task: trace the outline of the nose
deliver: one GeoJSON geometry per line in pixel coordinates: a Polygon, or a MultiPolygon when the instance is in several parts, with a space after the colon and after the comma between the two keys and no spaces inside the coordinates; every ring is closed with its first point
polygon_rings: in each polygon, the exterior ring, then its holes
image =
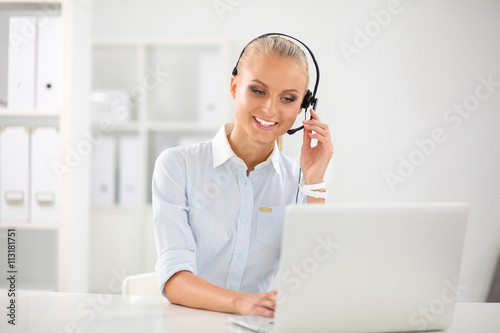
{"type": "Polygon", "coordinates": [[[262,109],[263,112],[268,116],[272,116],[276,114],[276,106],[277,108],[276,102],[274,98],[268,98],[265,103],[262,109]]]}

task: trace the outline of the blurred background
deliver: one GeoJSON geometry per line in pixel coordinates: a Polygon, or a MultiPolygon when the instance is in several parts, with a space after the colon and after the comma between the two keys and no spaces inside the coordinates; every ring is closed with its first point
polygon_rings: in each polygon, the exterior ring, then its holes
{"type": "MultiPolygon", "coordinates": [[[[329,202],[434,202],[463,201],[471,205],[460,279],[466,289],[459,297],[459,301],[486,301],[500,251],[500,0],[404,0],[336,1],[192,0],[188,1],[122,0],[80,1],[91,19],[82,28],[88,33],[90,48],[81,62],[88,76],[87,132],[77,133],[76,138],[90,142],[92,153],[84,157],[79,168],[89,173],[72,195],[80,202],[80,236],[72,235],[78,245],[61,254],[61,224],[37,228],[1,222],[0,268],[6,272],[6,228],[14,226],[18,230],[19,287],[38,289],[120,293],[119,281],[128,275],[153,271],[156,259],[151,210],[151,177],[155,159],[163,149],[210,139],[224,123],[233,119],[233,102],[229,93],[230,74],[243,47],[253,38],[266,32],[282,32],[299,38],[312,49],[320,66],[321,76],[318,93],[318,114],[330,127],[335,150],[326,178],[330,193],[329,202]],[[58,279],[73,269],[79,269],[78,283],[62,287],[58,279]]],[[[34,8],[14,9],[4,5],[0,11],[2,45],[7,45],[8,15],[33,13],[34,8]]],[[[7,47],[0,50],[0,99],[7,105],[7,47]]],[[[299,158],[302,137],[301,132],[284,138],[284,153],[299,158]]],[[[6,110],[0,118],[4,126],[16,122],[6,110]]],[[[311,85],[315,78],[311,63],[311,85]]],[[[76,82],[80,79],[74,75],[69,78],[76,82]]]]}

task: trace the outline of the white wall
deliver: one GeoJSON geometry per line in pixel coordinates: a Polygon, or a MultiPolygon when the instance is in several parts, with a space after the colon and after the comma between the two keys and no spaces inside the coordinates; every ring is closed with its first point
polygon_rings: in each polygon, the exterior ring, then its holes
{"type": "MultiPolygon", "coordinates": [[[[495,263],[500,251],[500,179],[498,172],[500,165],[500,84],[489,90],[478,88],[483,100],[473,99],[480,77],[500,83],[500,1],[446,0],[409,0],[337,1],[201,0],[181,1],[96,0],[94,4],[94,36],[107,35],[194,36],[224,36],[233,41],[233,56],[235,61],[242,47],[252,38],[262,33],[280,31],[299,37],[314,51],[321,69],[319,114],[330,126],[335,147],[334,157],[327,176],[332,202],[361,201],[467,201],[471,207],[460,283],[468,287],[459,299],[466,301],[482,301],[486,297],[495,263]],[[386,178],[387,172],[397,173],[401,158],[420,164],[412,170],[400,169],[406,172],[391,189],[386,178]],[[465,102],[473,108],[459,124],[456,115],[447,110],[465,102]],[[441,131],[439,144],[427,145],[427,155],[419,151],[415,141],[428,142],[435,130],[441,131]],[[372,11],[378,12],[389,7],[395,13],[385,20],[384,27],[377,24],[372,11]],[[365,47],[357,33],[358,29],[371,28],[372,37],[365,47]],[[347,43],[360,49],[348,60],[340,48],[347,43]],[[217,13],[215,3],[227,3],[233,10],[217,13]],[[456,117],[445,120],[444,115],[456,117]]],[[[285,140],[285,152],[298,157],[301,134],[285,140]]],[[[229,83],[230,68],[226,68],[229,83]]]]}

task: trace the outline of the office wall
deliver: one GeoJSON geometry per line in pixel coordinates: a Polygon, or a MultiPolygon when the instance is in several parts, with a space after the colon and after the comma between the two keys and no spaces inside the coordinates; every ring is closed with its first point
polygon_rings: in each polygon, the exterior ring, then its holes
{"type": "MultiPolygon", "coordinates": [[[[172,36],[224,36],[232,41],[235,61],[243,46],[253,37],[269,31],[280,31],[299,37],[313,49],[321,68],[319,116],[330,125],[335,148],[335,152],[327,177],[331,195],[330,202],[396,201],[467,201],[471,207],[460,283],[468,287],[459,299],[463,301],[481,301],[485,299],[497,257],[500,253],[500,176],[500,83],[500,1],[426,0],[320,1],[219,0],[165,1],[100,0],[94,2],[94,34],[172,36]]],[[[285,152],[298,157],[302,135],[285,138],[285,152]]],[[[229,83],[230,68],[226,68],[229,83]]]]}

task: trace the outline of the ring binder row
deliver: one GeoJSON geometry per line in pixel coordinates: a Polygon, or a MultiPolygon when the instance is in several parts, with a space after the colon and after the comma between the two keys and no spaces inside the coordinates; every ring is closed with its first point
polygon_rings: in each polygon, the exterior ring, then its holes
{"type": "MultiPolygon", "coordinates": [[[[138,135],[130,134],[103,135],[98,144],[93,147],[91,169],[91,196],[92,206],[97,207],[136,207],[141,204],[140,189],[141,184],[148,185],[140,180],[141,172],[141,163],[145,163],[141,160],[141,147],[138,135]]],[[[211,139],[210,137],[202,136],[184,136],[178,137],[170,135],[163,135],[159,134],[154,137],[151,143],[150,152],[155,158],[164,150],[171,147],[188,145],[211,139]]],[[[147,174],[150,180],[151,174],[147,174]]]]}
{"type": "Polygon", "coordinates": [[[9,21],[8,79],[8,86],[7,107],[12,110],[19,109],[27,110],[34,109],[54,110],[60,108],[62,74],[61,67],[61,32],[61,18],[57,16],[38,18],[34,16],[10,16],[9,21]]]}
{"type": "Polygon", "coordinates": [[[91,169],[91,199],[93,207],[113,207],[117,205],[121,207],[137,207],[140,202],[139,193],[140,157],[139,139],[137,135],[104,135],[100,144],[93,147],[91,169]]]}
{"type": "Polygon", "coordinates": [[[0,132],[0,223],[4,221],[21,221],[35,223],[58,222],[58,201],[59,183],[56,175],[52,168],[53,163],[59,161],[59,134],[56,127],[38,127],[8,126],[2,128],[0,132]]]}

